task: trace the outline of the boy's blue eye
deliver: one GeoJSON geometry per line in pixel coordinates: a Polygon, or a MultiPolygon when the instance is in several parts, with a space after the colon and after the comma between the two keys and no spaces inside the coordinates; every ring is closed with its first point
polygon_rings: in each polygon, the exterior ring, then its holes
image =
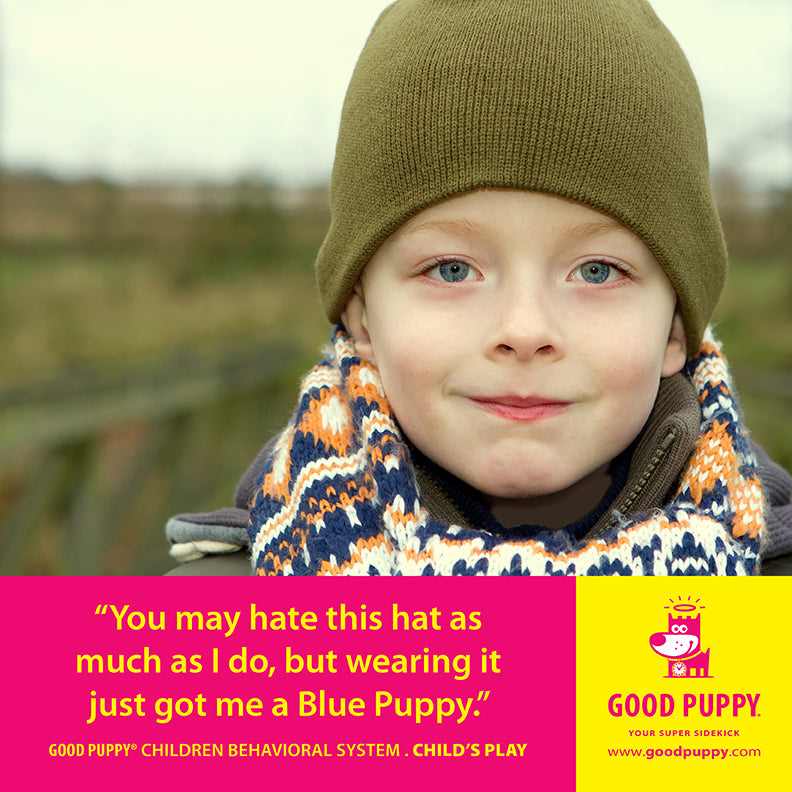
{"type": "Polygon", "coordinates": [[[459,282],[467,279],[471,271],[471,267],[467,263],[459,261],[450,261],[439,264],[432,272],[437,274],[439,278],[447,282],[459,282]]]}
{"type": "Polygon", "coordinates": [[[603,262],[592,261],[582,265],[579,269],[581,278],[587,282],[597,284],[607,281],[611,273],[611,266],[603,262]]]}

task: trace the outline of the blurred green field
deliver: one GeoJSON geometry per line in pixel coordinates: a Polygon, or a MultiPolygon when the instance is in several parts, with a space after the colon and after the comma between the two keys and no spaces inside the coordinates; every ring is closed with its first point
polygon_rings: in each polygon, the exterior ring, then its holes
{"type": "Polygon", "coordinates": [[[210,187],[178,188],[162,186],[123,189],[95,182],[68,185],[39,178],[7,178],[2,188],[2,252],[0,256],[0,382],[3,387],[23,381],[43,381],[67,369],[88,368],[113,371],[160,360],[185,352],[212,356],[229,346],[254,345],[261,340],[288,336],[313,349],[326,331],[313,282],[312,263],[326,226],[325,193],[277,194],[268,187],[242,184],[227,188],[210,187]]]}
{"type": "MultiPolygon", "coordinates": [[[[12,543],[21,561],[10,569],[23,574],[86,572],[57,558],[70,542],[68,524],[85,520],[85,501],[75,505],[64,493],[68,485],[53,489],[47,507],[27,509],[25,497],[36,500],[29,482],[54,463],[47,445],[58,448],[61,456],[101,470],[88,487],[97,489],[104,511],[87,510],[99,526],[118,505],[118,494],[134,479],[133,462],[166,436],[185,434],[179,486],[168,479],[167,466],[138,473],[141,498],[152,506],[128,505],[135,518],[110,541],[92,570],[119,575],[137,569],[154,575],[168,566],[160,528],[173,509],[211,509],[229,503],[235,480],[272,430],[286,421],[301,372],[314,362],[329,333],[313,282],[313,260],[328,224],[325,190],[289,191],[251,180],[229,185],[142,185],[123,187],[100,181],[60,182],[41,175],[4,173],[0,179],[0,562],[12,543]],[[221,456],[222,434],[201,439],[200,425],[213,422],[239,441],[216,470],[208,463],[221,456]],[[141,535],[156,538],[163,562],[147,561],[142,567],[131,557],[146,550],[134,535],[145,522],[141,535]],[[288,361],[255,377],[259,360],[275,360],[277,349],[288,350],[288,361]],[[261,412],[267,418],[246,432],[246,421],[261,412]],[[226,425],[229,411],[238,419],[235,429],[226,425]],[[67,423],[85,427],[69,434],[67,423]],[[247,387],[254,402],[239,395],[247,387]]],[[[726,289],[715,318],[716,334],[724,343],[753,436],[781,463],[792,469],[792,267],[790,260],[792,217],[789,193],[778,192],[752,204],[731,192],[721,207],[733,260],[726,289]]]]}
{"type": "Polygon", "coordinates": [[[754,438],[770,453],[773,458],[788,469],[792,469],[792,261],[779,256],[751,260],[738,257],[732,261],[726,289],[716,312],[714,324],[716,335],[722,342],[733,372],[746,420],[754,438]]]}
{"type": "Polygon", "coordinates": [[[0,189],[0,574],[159,574],[171,566],[163,533],[166,518],[176,512],[210,510],[230,503],[236,481],[262,445],[289,417],[301,374],[314,362],[330,333],[313,284],[313,260],[327,223],[325,190],[290,192],[249,181],[230,185],[144,185],[124,188],[98,181],[66,183],[35,175],[3,174],[0,189]]]}

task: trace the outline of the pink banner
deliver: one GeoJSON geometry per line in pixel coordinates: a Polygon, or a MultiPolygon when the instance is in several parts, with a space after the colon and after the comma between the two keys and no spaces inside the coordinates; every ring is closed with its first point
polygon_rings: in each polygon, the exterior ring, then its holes
{"type": "Polygon", "coordinates": [[[573,579],[434,579],[0,578],[6,625],[2,664],[5,692],[4,778],[14,786],[53,782],[70,787],[95,779],[111,780],[115,789],[198,781],[202,788],[227,781],[313,783],[332,789],[428,787],[434,781],[472,789],[473,784],[506,781],[520,788],[571,790],[575,788],[575,583],[573,579]]]}

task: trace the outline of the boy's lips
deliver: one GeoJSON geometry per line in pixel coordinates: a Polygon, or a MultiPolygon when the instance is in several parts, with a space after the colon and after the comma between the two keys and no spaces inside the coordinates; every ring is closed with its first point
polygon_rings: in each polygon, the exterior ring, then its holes
{"type": "Polygon", "coordinates": [[[551,417],[560,414],[570,407],[571,403],[553,398],[540,396],[532,396],[502,395],[500,396],[472,397],[471,401],[478,407],[490,413],[506,419],[518,421],[533,421],[551,417]]]}

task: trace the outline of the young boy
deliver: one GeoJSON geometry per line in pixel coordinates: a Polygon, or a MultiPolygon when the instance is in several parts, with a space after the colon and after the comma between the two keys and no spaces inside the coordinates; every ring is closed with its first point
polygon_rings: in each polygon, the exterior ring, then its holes
{"type": "MultiPolygon", "coordinates": [[[[383,11],[357,63],[344,106],[331,187],[332,223],[316,264],[320,290],[329,320],[338,323],[332,349],[306,378],[292,423],[260,455],[236,494],[242,510],[175,518],[168,526],[176,555],[237,548],[242,521],[247,523],[253,566],[258,574],[470,575],[755,574],[766,523],[754,449],[746,439],[724,361],[706,328],[726,276],[726,251],[710,188],[705,133],[697,86],[679,46],[642,0],[401,0],[383,11]]],[[[762,457],[775,501],[774,535],[792,535],[787,476],[762,457]]]]}

